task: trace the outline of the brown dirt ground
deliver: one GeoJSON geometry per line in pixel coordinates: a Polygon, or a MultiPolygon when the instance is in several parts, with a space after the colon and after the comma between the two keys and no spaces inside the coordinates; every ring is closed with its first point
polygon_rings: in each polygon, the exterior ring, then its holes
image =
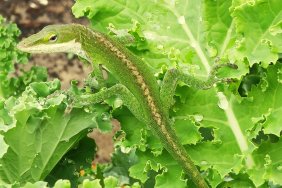
{"type": "MultiPolygon", "coordinates": [[[[87,20],[83,19],[75,19],[71,12],[71,8],[74,3],[74,0],[0,0],[0,14],[9,20],[16,23],[22,32],[22,37],[28,36],[42,29],[44,26],[52,24],[73,23],[78,23],[87,25],[87,20]]],[[[27,69],[31,66],[37,65],[47,67],[50,79],[59,78],[62,82],[62,88],[64,89],[68,88],[71,80],[77,80],[81,83],[91,70],[91,67],[84,66],[76,57],[68,58],[66,54],[49,54],[45,55],[41,54],[39,55],[32,55],[30,63],[21,68],[27,69]]],[[[91,133],[90,137],[94,138],[98,147],[98,151],[96,155],[95,162],[110,162],[110,155],[113,151],[113,144],[112,137],[114,133],[119,127],[117,122],[113,123],[114,129],[110,134],[103,134],[96,130],[91,133]]]]}

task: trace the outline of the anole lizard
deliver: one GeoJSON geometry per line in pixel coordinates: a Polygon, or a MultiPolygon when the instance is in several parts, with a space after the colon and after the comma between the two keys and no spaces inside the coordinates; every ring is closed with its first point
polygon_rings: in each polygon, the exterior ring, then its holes
{"type": "Polygon", "coordinates": [[[99,32],[90,29],[84,26],[76,24],[69,24],[65,25],[51,25],[46,27],[39,32],[25,39],[18,44],[18,48],[23,51],[30,53],[44,53],[67,52],[74,53],[90,62],[95,63],[101,63],[115,76],[119,83],[109,88],[102,90],[98,93],[80,96],[78,103],[84,104],[101,102],[111,96],[118,95],[136,118],[145,123],[161,141],[165,148],[179,164],[192,180],[198,188],[205,188],[209,187],[204,179],[179,141],[172,127],[172,122],[169,118],[169,109],[173,104],[173,97],[178,81],[182,81],[190,86],[202,89],[208,89],[221,79],[215,77],[216,70],[222,66],[233,66],[230,64],[222,64],[214,66],[207,81],[198,80],[191,76],[183,73],[177,69],[171,69],[166,72],[160,88],[153,74],[146,64],[139,58],[118,42],[99,32]]]}

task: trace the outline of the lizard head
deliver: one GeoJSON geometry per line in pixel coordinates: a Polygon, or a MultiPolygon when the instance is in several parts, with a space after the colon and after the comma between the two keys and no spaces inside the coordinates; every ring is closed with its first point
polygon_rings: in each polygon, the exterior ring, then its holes
{"type": "Polygon", "coordinates": [[[79,41],[79,33],[74,31],[74,24],[68,24],[64,25],[50,25],[45,27],[40,31],[37,33],[32,35],[27,38],[23,39],[17,46],[18,49],[25,52],[32,53],[47,53],[62,52],[66,52],[75,53],[81,49],[81,45],[79,41]]]}

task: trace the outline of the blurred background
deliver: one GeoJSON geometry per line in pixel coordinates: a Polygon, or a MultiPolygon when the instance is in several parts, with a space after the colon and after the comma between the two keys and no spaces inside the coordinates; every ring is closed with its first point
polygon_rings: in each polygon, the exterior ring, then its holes
{"type": "MultiPolygon", "coordinates": [[[[16,23],[22,32],[21,38],[26,37],[40,30],[46,25],[55,24],[78,23],[85,25],[89,25],[87,19],[76,19],[71,12],[71,8],[74,4],[74,0],[0,0],[0,14],[9,21],[16,23]]],[[[61,54],[36,54],[32,55],[28,64],[24,65],[20,65],[17,69],[28,69],[32,66],[42,66],[47,67],[48,73],[51,80],[57,78],[61,80],[63,90],[69,87],[71,80],[78,80],[81,84],[91,70],[90,66],[85,65],[75,56],[59,53],[61,54]]],[[[90,134],[90,137],[94,138],[98,147],[98,151],[95,158],[95,162],[101,163],[110,161],[110,155],[113,150],[113,144],[112,137],[114,133],[119,127],[118,122],[114,120],[113,124],[114,126],[113,133],[103,134],[95,130],[90,134]]]]}
{"type": "MultiPolygon", "coordinates": [[[[42,29],[44,26],[52,24],[73,23],[78,23],[82,24],[87,25],[87,19],[75,19],[71,12],[71,8],[74,3],[74,0],[0,0],[0,14],[6,18],[9,21],[16,23],[22,32],[21,38],[26,37],[42,29]]],[[[62,82],[62,88],[65,89],[69,87],[70,80],[76,79],[81,82],[87,75],[91,71],[90,67],[85,66],[75,57],[65,54],[50,54],[44,55],[40,54],[38,55],[37,54],[31,56],[30,62],[28,67],[25,64],[24,68],[29,68],[29,66],[41,65],[47,67],[50,78],[59,78],[62,82]]]]}

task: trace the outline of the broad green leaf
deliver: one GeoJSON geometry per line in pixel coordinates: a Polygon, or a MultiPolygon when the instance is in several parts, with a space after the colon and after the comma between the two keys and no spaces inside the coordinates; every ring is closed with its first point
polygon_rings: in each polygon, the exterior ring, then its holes
{"type": "MultiPolygon", "coordinates": [[[[17,41],[17,37],[20,35],[20,31],[15,24],[7,22],[0,14],[0,98],[7,98],[12,95],[18,95],[24,90],[23,86],[28,84],[23,80],[28,76],[22,76],[18,79],[10,75],[14,72],[14,63],[27,63],[27,54],[19,51],[16,48],[17,41]]],[[[30,81],[34,80],[34,76],[29,75],[30,81]]],[[[28,73],[23,73],[26,74],[28,73]]]]}
{"type": "Polygon", "coordinates": [[[24,185],[23,188],[40,188],[47,187],[47,183],[46,182],[38,181],[40,182],[32,183],[29,182],[24,185]]]}
{"type": "Polygon", "coordinates": [[[7,151],[8,147],[9,146],[5,143],[4,138],[1,134],[0,137],[0,147],[1,145],[0,152],[0,159],[7,151]]]}
{"type": "Polygon", "coordinates": [[[114,177],[110,176],[106,178],[105,177],[104,184],[105,182],[105,187],[114,188],[118,187],[118,180],[114,177]]]}
{"type": "MultiPolygon", "coordinates": [[[[67,151],[77,143],[80,139],[86,135],[89,129],[94,127],[94,122],[91,120],[96,116],[92,113],[87,113],[81,109],[75,109],[69,114],[65,114],[65,107],[64,100],[66,96],[62,94],[54,95],[48,98],[37,98],[38,94],[32,87],[27,87],[26,91],[18,99],[14,99],[7,100],[2,108],[5,108],[10,111],[9,115],[14,119],[10,124],[1,124],[1,126],[9,128],[3,133],[1,133],[6,143],[1,142],[1,148],[9,147],[0,159],[0,174],[1,180],[7,183],[20,182],[21,184],[29,181],[33,182],[44,179],[67,151]]],[[[49,93],[54,92],[53,88],[58,88],[59,83],[55,80],[54,82],[40,83],[36,84],[37,87],[43,86],[47,86],[49,93]]]]}
{"type": "Polygon", "coordinates": [[[87,179],[85,181],[84,179],[82,186],[78,186],[84,188],[95,188],[93,187],[98,188],[102,188],[102,187],[99,182],[101,180],[98,179],[91,181],[87,179]]]}
{"type": "Polygon", "coordinates": [[[130,178],[128,170],[131,166],[137,163],[137,157],[135,153],[135,150],[133,149],[130,151],[125,153],[121,151],[123,149],[119,148],[116,148],[115,153],[113,153],[112,160],[112,164],[108,167],[105,169],[103,173],[105,177],[115,177],[118,182],[119,185],[127,185],[132,183],[137,181],[131,178],[130,178]]]}
{"type": "MultiPolygon", "coordinates": [[[[229,180],[223,183],[216,187],[218,187],[218,188],[235,187],[250,188],[255,187],[251,180],[249,178],[247,174],[242,174],[244,173],[237,175],[232,174],[228,177],[225,178],[229,180]]],[[[270,186],[261,186],[258,188],[265,188],[270,186]]]]}
{"type": "Polygon", "coordinates": [[[148,0],[142,1],[129,1],[121,0],[104,2],[106,1],[81,0],[76,2],[73,8],[73,13],[78,17],[85,15],[86,16],[91,19],[93,26],[97,29],[105,32],[109,22],[120,29],[129,29],[134,25],[134,21],[137,21],[142,29],[143,36],[151,43],[152,50],[162,54],[163,53],[172,60],[180,61],[186,63],[193,63],[201,67],[203,75],[210,69],[211,59],[205,50],[208,44],[204,42],[204,35],[199,34],[204,32],[204,21],[202,16],[204,3],[197,1],[199,0],[185,1],[154,1],[148,0]],[[198,49],[195,51],[192,49],[198,49]]]}
{"type": "Polygon", "coordinates": [[[241,58],[247,57],[251,66],[252,64],[262,62],[265,67],[271,62],[276,62],[278,58],[278,53],[282,53],[282,30],[281,26],[282,22],[282,5],[280,0],[258,0],[246,2],[237,7],[235,7],[232,16],[234,17],[234,21],[236,25],[236,32],[242,35],[242,37],[238,39],[238,45],[237,55],[241,58]]]}
{"type": "Polygon", "coordinates": [[[138,159],[138,163],[132,166],[129,170],[130,174],[133,178],[140,179],[142,183],[145,183],[149,179],[151,171],[155,171],[159,174],[155,174],[154,181],[154,187],[173,187],[173,185],[177,184],[177,187],[181,188],[182,187],[186,187],[186,185],[185,181],[181,179],[182,170],[178,165],[176,161],[172,160],[172,159],[165,151],[163,154],[156,157],[149,152],[139,152],[138,154],[137,152],[138,159]]]}
{"type": "Polygon", "coordinates": [[[119,118],[119,122],[121,123],[122,129],[125,139],[122,144],[124,148],[131,147],[136,147],[142,150],[144,150],[145,147],[146,149],[146,140],[144,140],[144,124],[139,121],[127,110],[123,108],[124,109],[116,109],[113,114],[114,119],[115,118],[119,118]]]}
{"type": "Polygon", "coordinates": [[[280,156],[281,156],[282,143],[281,138],[278,142],[274,143],[270,143],[270,141],[265,142],[257,149],[253,152],[254,158],[256,165],[254,168],[249,170],[250,172],[251,178],[256,186],[260,186],[261,185],[267,180],[271,181],[274,185],[278,185],[276,186],[282,185],[282,160],[280,156]]]}
{"type": "Polygon", "coordinates": [[[71,188],[71,185],[69,181],[67,180],[59,180],[55,183],[54,188],[71,188]]]}
{"type": "Polygon", "coordinates": [[[84,137],[84,138],[80,140],[78,144],[64,155],[63,157],[45,179],[45,181],[47,181],[50,186],[53,186],[58,179],[68,179],[73,187],[77,187],[82,181],[79,177],[79,173],[80,171],[88,168],[91,167],[92,161],[95,154],[95,145],[94,140],[87,137],[84,137]]]}
{"type": "Polygon", "coordinates": [[[235,38],[236,40],[235,30],[235,26],[232,18],[228,10],[232,3],[232,1],[219,0],[217,1],[205,0],[204,8],[205,10],[204,18],[206,21],[206,32],[208,36],[209,50],[212,54],[213,56],[217,56],[221,57],[225,55],[226,50],[230,48],[234,43],[235,38]]]}
{"type": "MultiPolygon", "coordinates": [[[[244,98],[240,100],[234,96],[230,97],[229,105],[232,105],[232,112],[236,119],[227,119],[224,109],[231,110],[226,104],[220,103],[213,91],[198,91],[187,89],[187,99],[184,104],[179,103],[175,116],[183,116],[186,114],[192,114],[201,113],[203,116],[203,120],[200,124],[200,126],[211,128],[213,138],[212,142],[204,142],[187,148],[188,152],[198,165],[199,164],[202,168],[211,167],[218,171],[222,178],[231,171],[237,173],[244,168],[252,170],[257,168],[257,159],[253,153],[255,148],[260,148],[260,145],[255,145],[254,137],[260,138],[257,131],[262,131],[266,134],[274,134],[280,137],[281,128],[279,119],[274,118],[280,110],[282,103],[280,93],[282,86],[279,80],[281,64],[274,66],[270,66],[267,70],[266,77],[262,83],[252,89],[248,98],[244,98]],[[232,126],[231,121],[236,121],[241,127],[232,126]],[[266,89],[264,81],[268,83],[266,89]],[[211,102],[212,98],[218,102],[211,102]],[[221,109],[216,106],[220,105],[221,109]],[[256,104],[264,104],[259,106],[256,104]],[[261,122],[262,118],[265,120],[261,122]]],[[[278,150],[278,145],[274,143],[268,142],[268,147],[274,147],[278,150]]],[[[281,165],[281,160],[274,164],[270,164],[271,168],[281,165]]],[[[279,179],[278,174],[272,174],[271,178],[279,179]]],[[[250,174],[251,178],[255,178],[253,183],[258,176],[250,174]]],[[[262,184],[268,178],[260,179],[262,184]]],[[[263,159],[259,163],[265,164],[263,159]]],[[[257,171],[263,173],[262,169],[257,171]]],[[[261,185],[256,183],[257,186],[261,185]]]]}
{"type": "MultiPolygon", "coordinates": [[[[181,0],[177,1],[161,0],[130,1],[120,0],[111,0],[106,2],[101,0],[78,0],[72,9],[76,17],[86,16],[90,19],[94,28],[107,33],[107,27],[113,27],[117,29],[127,29],[133,36],[138,35],[141,39],[146,40],[145,50],[138,53],[134,50],[131,50],[138,55],[145,58],[150,65],[156,68],[156,72],[162,72],[161,65],[172,66],[176,65],[185,72],[194,74],[200,78],[205,78],[217,56],[221,57],[223,62],[228,61],[237,63],[240,68],[236,71],[225,71],[224,75],[241,79],[249,70],[249,65],[262,62],[265,68],[271,63],[276,62],[281,51],[281,12],[282,8],[280,0],[264,0],[248,1],[236,0],[232,1],[194,0],[181,0]]],[[[221,85],[216,89],[205,91],[200,91],[184,86],[178,88],[176,95],[177,102],[174,106],[171,115],[175,122],[175,129],[184,144],[188,144],[187,149],[193,160],[203,171],[214,174],[214,176],[207,175],[210,184],[215,187],[226,181],[223,177],[228,177],[233,173],[239,176],[242,172],[247,170],[251,180],[258,185],[251,170],[255,168],[257,163],[254,151],[260,148],[261,143],[256,141],[262,139],[266,134],[280,136],[281,129],[279,125],[281,100],[279,95],[281,87],[279,78],[281,70],[280,66],[270,66],[265,72],[265,76],[257,75],[261,83],[255,86],[254,83],[247,84],[249,88],[246,97],[240,97],[237,92],[238,86],[225,87],[221,85]]],[[[129,130],[130,137],[124,142],[135,145],[141,141],[148,144],[147,148],[152,149],[153,142],[150,142],[150,133],[143,137],[139,134],[142,129],[137,126],[136,130],[127,127],[137,124],[129,118],[114,116],[122,122],[125,133],[129,130]]],[[[143,157],[139,153],[140,161],[131,168],[131,176],[145,182],[149,179],[149,170],[158,172],[157,166],[151,166],[151,158],[143,157]]],[[[170,174],[167,161],[163,161],[158,158],[160,164],[167,168],[168,172],[163,172],[163,176],[170,174]]],[[[262,183],[272,181],[271,178],[277,178],[277,174],[271,174],[272,177],[264,178],[262,183]]],[[[180,178],[172,178],[170,183],[181,182],[180,178]]],[[[239,178],[243,185],[251,185],[251,183],[239,178]]],[[[147,152],[146,148],[142,147],[142,151],[147,152]]],[[[162,153],[159,157],[166,154],[162,153]]]]}
{"type": "MultiPolygon", "coordinates": [[[[47,188],[51,186],[47,186],[47,183],[42,181],[37,181],[39,182],[31,183],[30,182],[26,183],[23,187],[22,185],[22,188],[47,188]]],[[[58,179],[53,187],[54,188],[70,188],[71,186],[70,187],[70,182],[67,180],[62,180],[60,179],[59,181],[58,179]]]]}
{"type": "Polygon", "coordinates": [[[151,170],[156,171],[160,170],[158,166],[154,166],[152,165],[150,160],[149,159],[146,155],[152,156],[150,153],[146,152],[147,153],[143,152],[145,153],[137,153],[138,158],[138,162],[129,169],[130,176],[141,181],[143,183],[145,183],[149,177],[149,173],[151,170]]]}

